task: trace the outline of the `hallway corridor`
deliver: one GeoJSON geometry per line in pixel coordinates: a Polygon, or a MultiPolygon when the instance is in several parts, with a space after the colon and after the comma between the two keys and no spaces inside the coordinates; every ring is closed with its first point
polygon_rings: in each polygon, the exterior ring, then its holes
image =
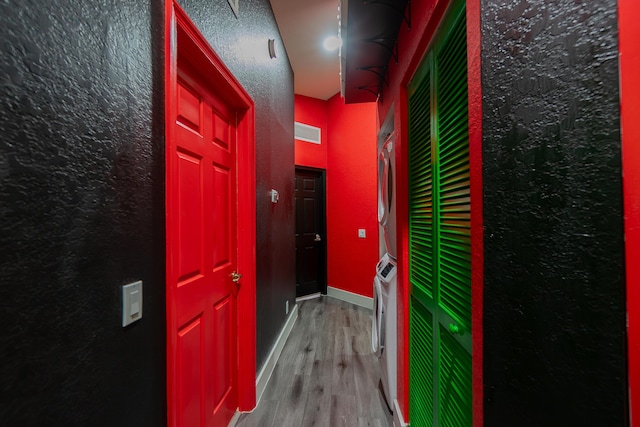
{"type": "Polygon", "coordinates": [[[392,425],[392,417],[378,388],[380,379],[378,361],[371,349],[371,311],[330,297],[324,297],[298,302],[299,316],[292,330],[259,405],[252,413],[242,414],[236,425],[238,427],[304,426],[335,427],[343,426],[354,427],[387,427],[392,425]]]}

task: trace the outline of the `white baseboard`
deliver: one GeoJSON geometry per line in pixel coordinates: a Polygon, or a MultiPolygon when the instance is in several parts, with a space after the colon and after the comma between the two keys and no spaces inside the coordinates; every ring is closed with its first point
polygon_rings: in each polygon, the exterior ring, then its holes
{"type": "Polygon", "coordinates": [[[258,405],[279,358],[289,335],[298,317],[298,305],[296,304],[291,311],[288,318],[277,339],[257,377],[256,382],[256,406],[258,405]]]}
{"type": "Polygon", "coordinates": [[[227,427],[235,427],[238,421],[241,414],[241,412],[236,411],[236,412],[230,421],[227,427]]]}
{"type": "Polygon", "coordinates": [[[367,297],[361,295],[346,291],[336,288],[328,286],[327,289],[327,296],[342,300],[368,309],[373,309],[373,298],[367,297]]]}
{"type": "Polygon", "coordinates": [[[315,293],[299,297],[296,298],[296,302],[313,299],[321,297],[323,295],[319,292],[318,292],[316,293],[315,293]]]}
{"type": "Polygon", "coordinates": [[[408,427],[409,425],[404,420],[404,418],[400,409],[399,403],[397,399],[394,399],[394,406],[393,423],[394,427],[408,427]]]}

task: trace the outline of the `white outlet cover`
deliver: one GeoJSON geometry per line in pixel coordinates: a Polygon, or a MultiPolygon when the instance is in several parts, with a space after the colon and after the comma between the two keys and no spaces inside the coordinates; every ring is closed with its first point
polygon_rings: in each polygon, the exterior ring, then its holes
{"type": "Polygon", "coordinates": [[[143,302],[143,298],[142,281],[138,281],[122,287],[122,326],[124,327],[141,319],[142,318],[143,302]]]}
{"type": "Polygon", "coordinates": [[[273,189],[271,191],[270,189],[271,201],[273,203],[278,203],[279,199],[279,193],[277,190],[273,189]]]}

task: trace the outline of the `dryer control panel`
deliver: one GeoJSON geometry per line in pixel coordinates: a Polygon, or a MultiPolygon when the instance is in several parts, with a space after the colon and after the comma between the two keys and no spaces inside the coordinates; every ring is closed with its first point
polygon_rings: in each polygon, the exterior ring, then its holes
{"type": "Polygon", "coordinates": [[[390,257],[388,253],[385,253],[378,263],[376,267],[377,275],[383,282],[388,283],[392,281],[395,277],[397,273],[397,266],[395,261],[390,257]]]}

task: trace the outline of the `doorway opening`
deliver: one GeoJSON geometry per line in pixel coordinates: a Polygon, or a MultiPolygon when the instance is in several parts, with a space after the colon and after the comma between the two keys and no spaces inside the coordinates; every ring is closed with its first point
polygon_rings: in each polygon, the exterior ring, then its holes
{"type": "Polygon", "coordinates": [[[326,172],[320,169],[301,167],[296,167],[295,174],[295,196],[296,224],[295,228],[296,238],[296,298],[303,298],[312,295],[327,293],[327,270],[326,261],[327,257],[326,230],[326,207],[325,190],[326,172]]]}

